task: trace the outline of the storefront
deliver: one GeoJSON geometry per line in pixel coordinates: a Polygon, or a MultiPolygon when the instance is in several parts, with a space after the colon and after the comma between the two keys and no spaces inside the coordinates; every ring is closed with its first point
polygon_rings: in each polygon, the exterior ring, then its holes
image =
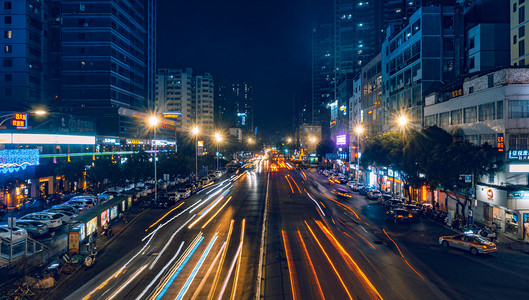
{"type": "MultiPolygon", "coordinates": [[[[510,192],[496,188],[482,185],[476,185],[476,197],[480,204],[476,203],[477,209],[475,209],[476,213],[481,216],[485,224],[489,226],[493,224],[495,225],[497,230],[514,238],[520,239],[525,235],[524,231],[525,225],[521,224],[521,220],[526,220],[522,218],[522,212],[520,210],[522,202],[518,199],[510,192]]],[[[526,207],[527,213],[529,213],[529,206],[526,207]]]]}
{"type": "Polygon", "coordinates": [[[509,208],[516,209],[517,212],[519,212],[516,218],[516,223],[513,217],[512,220],[509,225],[513,226],[516,224],[523,240],[529,242],[529,190],[517,190],[515,191],[509,191],[507,199],[509,208]]]}

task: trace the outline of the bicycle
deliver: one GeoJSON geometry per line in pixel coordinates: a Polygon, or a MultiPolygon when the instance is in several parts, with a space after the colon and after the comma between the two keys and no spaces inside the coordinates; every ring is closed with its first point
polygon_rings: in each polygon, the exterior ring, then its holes
{"type": "Polygon", "coordinates": [[[10,290],[7,294],[8,298],[12,299],[16,299],[27,298],[36,296],[36,294],[32,291],[28,283],[24,283],[20,285],[15,289],[10,290]]]}

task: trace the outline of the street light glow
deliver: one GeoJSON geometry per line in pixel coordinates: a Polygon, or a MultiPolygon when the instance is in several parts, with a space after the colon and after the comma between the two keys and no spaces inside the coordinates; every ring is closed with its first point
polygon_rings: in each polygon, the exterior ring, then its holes
{"type": "Polygon", "coordinates": [[[196,127],[193,127],[191,131],[193,135],[198,135],[200,131],[200,130],[198,126],[194,126],[196,127]]]}
{"type": "Polygon", "coordinates": [[[153,115],[148,118],[148,122],[150,126],[154,126],[153,127],[158,125],[159,121],[158,117],[154,115],[153,115]]]}
{"type": "Polygon", "coordinates": [[[406,115],[402,115],[397,118],[397,123],[399,127],[403,127],[407,125],[409,121],[408,117],[406,115]]]}
{"type": "Polygon", "coordinates": [[[250,144],[254,142],[255,141],[251,138],[248,138],[248,143],[250,143],[250,144]]]}
{"type": "Polygon", "coordinates": [[[316,137],[313,136],[309,138],[310,143],[315,143],[316,141],[316,137]]]}
{"type": "Polygon", "coordinates": [[[355,131],[357,135],[360,135],[364,133],[365,129],[362,125],[358,125],[355,127],[355,131]]]}
{"type": "Polygon", "coordinates": [[[220,133],[216,132],[218,133],[215,133],[215,140],[218,142],[222,141],[222,137],[220,133]]]}
{"type": "Polygon", "coordinates": [[[288,138],[287,141],[287,143],[291,143],[292,142],[292,138],[288,138]]]}
{"type": "Polygon", "coordinates": [[[34,111],[34,114],[39,115],[46,115],[47,113],[47,111],[41,110],[38,110],[34,111]]]}

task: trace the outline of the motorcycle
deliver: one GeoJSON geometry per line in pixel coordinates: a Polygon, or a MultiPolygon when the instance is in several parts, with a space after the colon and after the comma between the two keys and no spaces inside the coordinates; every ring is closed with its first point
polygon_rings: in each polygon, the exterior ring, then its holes
{"type": "Polygon", "coordinates": [[[84,262],[86,269],[90,268],[95,264],[97,252],[97,247],[94,247],[90,254],[85,257],[85,261],[84,262]]]}
{"type": "Polygon", "coordinates": [[[111,227],[108,227],[108,229],[103,230],[101,234],[102,235],[108,237],[112,237],[114,234],[111,227]]]}
{"type": "Polygon", "coordinates": [[[489,240],[494,241],[497,237],[497,236],[496,232],[492,231],[492,229],[488,227],[482,227],[478,232],[479,235],[486,238],[491,239],[489,240]]]}

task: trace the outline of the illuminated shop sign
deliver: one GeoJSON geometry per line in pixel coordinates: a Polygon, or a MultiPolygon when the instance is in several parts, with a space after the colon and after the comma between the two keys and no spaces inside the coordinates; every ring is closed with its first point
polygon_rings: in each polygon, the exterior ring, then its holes
{"type": "Polygon", "coordinates": [[[18,129],[27,129],[27,114],[23,113],[15,113],[15,116],[11,123],[11,125],[17,128],[18,129]]]}
{"type": "Polygon", "coordinates": [[[529,160],[529,150],[509,150],[508,153],[508,158],[512,160],[529,160]]]}
{"type": "Polygon", "coordinates": [[[346,135],[340,135],[336,136],[336,145],[345,145],[346,143],[346,135]]]}
{"type": "Polygon", "coordinates": [[[28,166],[32,166],[39,165],[39,149],[10,149],[6,150],[0,150],[0,172],[4,174],[10,173],[17,172],[21,170],[25,170],[28,166]]]}
{"type": "Polygon", "coordinates": [[[504,150],[504,138],[503,133],[499,133],[497,136],[497,147],[499,152],[503,152],[504,150]]]}
{"type": "Polygon", "coordinates": [[[46,134],[18,134],[14,133],[12,134],[0,134],[0,144],[37,144],[41,145],[46,144],[68,144],[72,145],[76,144],[81,145],[95,145],[95,136],[64,135],[46,134]]]}

